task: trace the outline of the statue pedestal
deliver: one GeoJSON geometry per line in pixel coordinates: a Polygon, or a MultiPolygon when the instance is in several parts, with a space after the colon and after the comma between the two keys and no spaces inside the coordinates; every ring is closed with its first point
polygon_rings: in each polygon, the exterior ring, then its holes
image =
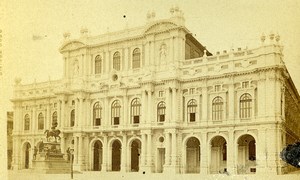
{"type": "Polygon", "coordinates": [[[66,156],[62,153],[61,152],[60,147],[60,143],[58,142],[44,142],[44,147],[41,151],[36,154],[36,158],[32,161],[32,166],[34,170],[34,171],[49,174],[70,173],[71,166],[70,162],[66,156]]]}

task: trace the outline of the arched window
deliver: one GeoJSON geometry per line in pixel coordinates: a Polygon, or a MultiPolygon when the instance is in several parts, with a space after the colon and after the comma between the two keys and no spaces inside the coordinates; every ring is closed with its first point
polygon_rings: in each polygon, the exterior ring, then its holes
{"type": "Polygon", "coordinates": [[[135,124],[140,122],[141,110],[140,112],[141,107],[140,100],[137,98],[136,98],[132,100],[131,105],[131,118],[133,123],[135,123],[135,124]]]}
{"type": "Polygon", "coordinates": [[[73,109],[70,114],[70,127],[74,127],[75,123],[75,109],[73,109]]]}
{"type": "Polygon", "coordinates": [[[100,126],[101,124],[102,111],[102,107],[100,106],[99,102],[98,102],[94,104],[93,109],[93,118],[94,126],[100,126]]]}
{"type": "Polygon", "coordinates": [[[24,120],[24,130],[29,130],[30,128],[30,118],[28,114],[26,114],[24,120]]]}
{"type": "Polygon", "coordinates": [[[158,122],[164,122],[165,120],[165,111],[166,109],[165,102],[162,101],[158,103],[157,108],[157,118],[158,122]]]}
{"type": "Polygon", "coordinates": [[[252,103],[252,99],[250,94],[246,93],[247,94],[243,94],[240,99],[240,118],[249,118],[251,117],[252,103]]]}
{"type": "Polygon", "coordinates": [[[115,125],[119,125],[120,123],[120,114],[121,106],[119,100],[115,100],[115,102],[114,100],[111,106],[111,110],[112,124],[115,125]]]}
{"type": "Polygon", "coordinates": [[[102,66],[101,68],[102,63],[102,59],[100,55],[97,55],[95,58],[95,74],[100,74],[101,72],[101,70],[102,66]]]}
{"type": "Polygon", "coordinates": [[[41,112],[38,116],[38,130],[43,130],[44,128],[44,117],[42,113],[41,112]]]}
{"type": "Polygon", "coordinates": [[[133,69],[138,68],[140,68],[140,57],[141,55],[140,50],[141,49],[137,48],[136,49],[135,48],[133,52],[132,67],[133,69]]]}
{"type": "Polygon", "coordinates": [[[113,69],[117,70],[118,72],[120,69],[120,54],[118,51],[114,53],[113,58],[113,69]]]}
{"type": "Polygon", "coordinates": [[[222,120],[223,116],[222,117],[223,111],[223,99],[219,96],[215,98],[214,97],[212,104],[212,120],[222,120]]]}
{"type": "Polygon", "coordinates": [[[187,106],[187,113],[188,117],[187,117],[189,122],[195,122],[196,118],[196,112],[197,104],[195,99],[190,99],[192,100],[188,101],[187,106]]]}
{"type": "Polygon", "coordinates": [[[57,122],[57,112],[55,111],[52,115],[52,126],[57,127],[58,123],[57,122]]]}

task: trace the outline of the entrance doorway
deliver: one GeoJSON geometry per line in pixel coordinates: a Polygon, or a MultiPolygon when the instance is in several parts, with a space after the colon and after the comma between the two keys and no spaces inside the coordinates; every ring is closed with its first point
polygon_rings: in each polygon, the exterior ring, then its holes
{"type": "Polygon", "coordinates": [[[193,137],[192,137],[187,141],[186,148],[186,172],[189,173],[199,173],[200,171],[200,142],[197,138],[193,137]]]}
{"type": "Polygon", "coordinates": [[[226,171],[227,171],[227,144],[225,138],[221,136],[215,136],[211,141],[211,154],[210,169],[210,173],[214,174],[218,173],[222,173],[226,171]]]}
{"type": "Polygon", "coordinates": [[[31,146],[29,143],[26,143],[25,148],[25,167],[24,165],[25,169],[29,169],[30,156],[30,152],[31,146]]]}
{"type": "Polygon", "coordinates": [[[98,140],[94,143],[93,152],[93,170],[95,171],[99,171],[101,170],[102,158],[102,143],[98,140]]]}
{"type": "Polygon", "coordinates": [[[134,140],[131,145],[131,171],[134,172],[138,172],[139,170],[139,164],[140,150],[141,144],[139,140],[134,140]]]}
{"type": "Polygon", "coordinates": [[[163,171],[163,167],[165,163],[165,148],[158,148],[158,152],[157,167],[157,171],[158,173],[162,173],[163,171]]]}
{"type": "Polygon", "coordinates": [[[250,134],[246,134],[239,137],[238,142],[238,156],[237,173],[240,174],[252,174],[256,173],[256,142],[253,136],[249,135],[250,134]]]}
{"type": "Polygon", "coordinates": [[[120,171],[121,161],[121,145],[120,141],[116,140],[115,140],[112,145],[112,171],[120,171]]]}

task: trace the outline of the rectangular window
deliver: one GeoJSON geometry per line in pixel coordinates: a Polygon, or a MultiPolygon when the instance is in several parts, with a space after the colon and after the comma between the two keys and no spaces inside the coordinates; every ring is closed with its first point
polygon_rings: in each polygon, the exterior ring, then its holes
{"type": "Polygon", "coordinates": [[[244,81],[246,82],[242,82],[242,88],[248,88],[249,86],[249,81],[244,81]]]}
{"type": "Polygon", "coordinates": [[[221,91],[221,85],[215,85],[215,89],[216,93],[217,91],[221,91]]]}
{"type": "Polygon", "coordinates": [[[164,95],[164,91],[159,91],[159,97],[163,97],[164,95]]]}
{"type": "Polygon", "coordinates": [[[165,115],[163,114],[164,115],[160,115],[159,118],[159,122],[164,122],[165,120],[165,115]]]}
{"type": "Polygon", "coordinates": [[[114,117],[114,125],[119,125],[119,117],[114,117]]]}
{"type": "Polygon", "coordinates": [[[101,118],[96,118],[95,120],[95,124],[96,126],[100,126],[101,124],[101,118]]]}
{"type": "Polygon", "coordinates": [[[141,117],[137,116],[134,116],[133,118],[133,122],[134,124],[138,124],[139,122],[139,118],[141,117]]]}
{"type": "Polygon", "coordinates": [[[195,92],[195,88],[190,88],[190,94],[194,94],[195,92]]]}
{"type": "Polygon", "coordinates": [[[195,113],[190,113],[190,122],[195,122],[196,117],[195,119],[195,113]]]}

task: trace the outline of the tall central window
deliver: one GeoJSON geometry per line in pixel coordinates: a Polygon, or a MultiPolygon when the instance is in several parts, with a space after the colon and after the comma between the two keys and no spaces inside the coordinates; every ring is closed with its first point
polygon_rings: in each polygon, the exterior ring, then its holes
{"type": "Polygon", "coordinates": [[[212,103],[212,120],[222,120],[223,116],[222,118],[223,108],[223,99],[219,96],[215,98],[214,99],[212,103]]]}
{"type": "Polygon", "coordinates": [[[24,120],[24,130],[29,130],[30,128],[30,118],[28,114],[26,114],[24,120]]]}
{"type": "Polygon", "coordinates": [[[75,110],[74,108],[71,112],[70,117],[70,127],[74,127],[75,123],[75,110]]]}
{"type": "Polygon", "coordinates": [[[140,113],[141,107],[140,100],[137,98],[136,98],[132,100],[131,105],[131,115],[132,121],[135,125],[136,124],[140,122],[141,111],[140,113]]]}
{"type": "Polygon", "coordinates": [[[114,100],[111,106],[111,110],[112,124],[115,125],[119,125],[120,123],[120,114],[121,106],[119,100],[115,100],[115,102],[114,100]]]}
{"type": "Polygon", "coordinates": [[[38,116],[38,130],[43,130],[44,128],[44,117],[42,113],[41,112],[38,116]]]}
{"type": "Polygon", "coordinates": [[[118,72],[120,69],[120,54],[118,51],[114,53],[113,58],[113,69],[117,70],[118,72]]]}
{"type": "Polygon", "coordinates": [[[188,101],[187,107],[188,121],[191,122],[195,122],[196,118],[196,110],[197,106],[196,101],[195,99],[190,99],[192,100],[188,101]]]}
{"type": "Polygon", "coordinates": [[[100,102],[98,102],[94,104],[93,111],[93,118],[94,126],[100,126],[101,124],[102,109],[99,103],[100,102]]]}
{"type": "Polygon", "coordinates": [[[165,102],[161,101],[157,106],[157,116],[158,122],[164,122],[165,120],[165,111],[166,109],[165,102]]]}
{"type": "Polygon", "coordinates": [[[132,67],[133,69],[138,68],[140,68],[140,53],[141,55],[140,50],[141,49],[137,48],[136,49],[135,48],[133,52],[132,67]]]}
{"type": "Polygon", "coordinates": [[[102,59],[100,55],[97,55],[95,58],[95,74],[100,74],[101,72],[102,59]]]}
{"type": "Polygon", "coordinates": [[[240,99],[240,118],[250,118],[251,116],[252,105],[251,107],[252,102],[251,95],[247,93],[245,94],[243,94],[240,99]]]}

